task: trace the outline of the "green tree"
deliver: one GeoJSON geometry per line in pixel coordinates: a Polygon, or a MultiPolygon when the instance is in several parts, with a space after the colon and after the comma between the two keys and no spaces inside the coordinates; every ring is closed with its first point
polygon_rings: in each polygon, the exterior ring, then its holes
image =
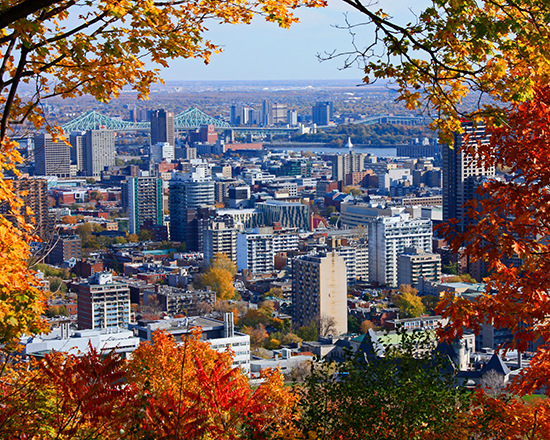
{"type": "Polygon", "coordinates": [[[301,418],[296,422],[305,435],[315,434],[314,438],[327,439],[343,438],[347,439],[398,440],[409,439],[444,438],[461,439],[462,423],[469,411],[469,393],[456,387],[453,368],[449,369],[448,359],[433,349],[433,342],[427,334],[409,333],[399,330],[400,344],[396,346],[384,344],[384,357],[369,355],[366,360],[363,351],[348,352],[345,362],[337,363],[323,359],[321,364],[311,366],[310,373],[304,380],[303,386],[297,388],[300,395],[301,418]]]}
{"type": "Polygon", "coordinates": [[[316,321],[312,320],[309,325],[301,327],[296,330],[296,335],[305,341],[317,341],[319,336],[316,321]]]}
{"type": "Polygon", "coordinates": [[[348,332],[351,333],[359,333],[360,331],[360,325],[358,320],[356,317],[352,315],[348,315],[348,332]]]}

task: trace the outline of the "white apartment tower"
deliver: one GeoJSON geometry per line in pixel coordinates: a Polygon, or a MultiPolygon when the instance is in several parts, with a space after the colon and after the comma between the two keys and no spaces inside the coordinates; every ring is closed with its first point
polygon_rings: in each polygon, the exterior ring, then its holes
{"type": "Polygon", "coordinates": [[[85,137],[84,145],[86,159],[85,160],[86,167],[85,171],[87,176],[97,177],[101,177],[101,173],[106,167],[115,165],[115,147],[114,132],[109,130],[87,130],[85,137]]]}
{"type": "Polygon", "coordinates": [[[401,254],[405,253],[405,249],[412,247],[424,250],[426,252],[432,252],[432,223],[430,219],[411,219],[409,214],[405,213],[391,217],[380,217],[369,224],[369,281],[397,288],[398,282],[398,259],[401,254]]]}

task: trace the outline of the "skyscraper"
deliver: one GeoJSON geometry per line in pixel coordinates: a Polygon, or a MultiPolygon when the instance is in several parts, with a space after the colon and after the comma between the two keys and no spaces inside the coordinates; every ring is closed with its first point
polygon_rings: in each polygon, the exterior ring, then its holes
{"type": "MultiPolygon", "coordinates": [[[[195,219],[195,214],[197,209],[203,207],[214,206],[215,202],[215,184],[207,174],[205,168],[193,168],[190,173],[174,173],[170,182],[169,202],[170,220],[170,232],[171,240],[175,241],[188,242],[188,225],[192,219],[195,219]]],[[[196,237],[189,237],[188,249],[192,248],[190,244],[196,241],[196,237]]]]}
{"type": "Polygon", "coordinates": [[[115,147],[114,132],[110,130],[87,130],[85,137],[86,175],[94,177],[101,177],[101,173],[106,167],[115,165],[115,147]]]}
{"type": "Polygon", "coordinates": [[[485,145],[489,141],[485,131],[485,127],[479,125],[475,130],[471,122],[463,125],[465,131],[461,134],[455,133],[453,146],[444,145],[442,150],[443,168],[443,222],[456,218],[460,221],[456,226],[458,232],[463,232],[469,223],[464,205],[468,201],[474,199],[477,185],[481,176],[494,177],[495,173],[494,167],[486,169],[478,163],[473,156],[463,150],[480,142],[485,145]]]}
{"type": "Polygon", "coordinates": [[[155,177],[128,177],[123,185],[123,190],[124,194],[123,201],[129,217],[129,230],[130,234],[139,233],[140,229],[148,222],[154,225],[163,225],[163,209],[162,180],[155,177]]]}
{"type": "MultiPolygon", "coordinates": [[[[326,254],[304,256],[293,260],[293,324],[297,327],[308,326],[312,320],[317,319],[325,321],[334,321],[334,337],[347,333],[347,299],[346,266],[344,258],[334,251],[326,254]]],[[[325,334],[320,336],[329,336],[325,334]]]]}
{"type": "Polygon", "coordinates": [[[50,134],[44,133],[36,136],[34,140],[35,146],[34,152],[35,156],[35,175],[46,176],[70,177],[70,146],[61,140],[54,142],[50,134]]]}
{"type": "Polygon", "coordinates": [[[71,164],[76,166],[76,172],[82,172],[86,171],[86,165],[85,142],[85,132],[74,132],[70,134],[71,151],[70,152],[71,164]]]}
{"type": "Polygon", "coordinates": [[[174,113],[165,111],[166,110],[159,110],[151,111],[151,145],[155,145],[160,142],[165,143],[166,142],[175,147],[175,144],[174,113]]]}

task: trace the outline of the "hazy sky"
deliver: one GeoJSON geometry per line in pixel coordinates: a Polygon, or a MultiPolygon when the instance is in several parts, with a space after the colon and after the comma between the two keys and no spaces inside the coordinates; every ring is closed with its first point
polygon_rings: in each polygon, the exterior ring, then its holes
{"type": "MultiPolygon", "coordinates": [[[[258,80],[355,79],[360,80],[363,75],[358,67],[342,70],[343,59],[318,62],[317,53],[337,51],[342,52],[352,50],[351,37],[347,30],[337,29],[334,25],[345,26],[345,12],[352,23],[365,22],[364,17],[340,0],[329,0],[328,7],[320,9],[302,9],[297,12],[301,22],[292,26],[289,30],[281,29],[275,24],[266,22],[261,19],[255,19],[251,25],[219,25],[212,23],[208,35],[213,42],[223,46],[224,52],[212,56],[210,64],[205,66],[202,61],[192,59],[172,61],[169,69],[164,69],[162,74],[165,80],[258,80]]],[[[411,17],[404,0],[381,0],[375,9],[383,8],[402,21],[405,14],[410,21],[411,17]]],[[[373,31],[371,27],[358,30],[361,34],[358,39],[367,43],[372,42],[373,31]]],[[[427,0],[416,0],[414,5],[420,5],[427,0]]]]}

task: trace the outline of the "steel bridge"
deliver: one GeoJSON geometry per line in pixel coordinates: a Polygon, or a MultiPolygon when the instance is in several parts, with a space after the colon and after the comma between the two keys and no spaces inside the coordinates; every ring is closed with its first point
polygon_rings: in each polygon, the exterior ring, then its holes
{"type": "MultiPolygon", "coordinates": [[[[67,133],[74,131],[83,131],[97,129],[106,129],[118,131],[150,131],[150,122],[139,122],[125,121],[104,115],[95,111],[89,111],[68,123],[62,125],[63,130],[67,133]]],[[[231,125],[224,121],[212,117],[196,108],[190,108],[178,114],[174,118],[175,128],[179,130],[186,130],[199,128],[202,125],[213,125],[218,129],[231,129],[231,125]]]]}

